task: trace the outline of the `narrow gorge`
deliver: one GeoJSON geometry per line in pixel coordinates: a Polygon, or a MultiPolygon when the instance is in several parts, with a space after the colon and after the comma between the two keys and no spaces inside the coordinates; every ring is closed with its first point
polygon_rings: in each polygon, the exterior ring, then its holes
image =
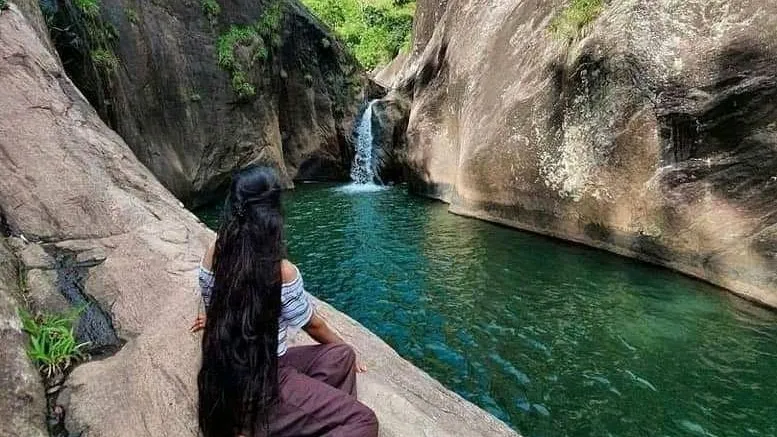
{"type": "MultiPolygon", "coordinates": [[[[376,412],[383,436],[777,435],[777,213],[777,5],[759,0],[228,0],[0,0],[0,337],[6,343],[0,361],[0,437],[197,436],[197,384],[201,337],[188,329],[201,308],[196,270],[221,221],[224,195],[234,171],[253,163],[273,167],[281,177],[289,257],[299,266],[320,313],[365,361],[370,371],[359,376],[359,398],[376,412]],[[48,324],[62,329],[52,338],[68,348],[56,362],[38,336],[48,324]]],[[[311,342],[300,333],[293,344],[311,342]]]]}

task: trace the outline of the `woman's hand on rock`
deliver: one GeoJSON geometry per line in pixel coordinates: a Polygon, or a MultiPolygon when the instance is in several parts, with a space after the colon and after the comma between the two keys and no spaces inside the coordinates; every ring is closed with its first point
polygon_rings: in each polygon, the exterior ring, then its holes
{"type": "Polygon", "coordinates": [[[355,371],[358,373],[363,373],[367,371],[367,367],[365,364],[357,354],[357,356],[354,365],[355,371]]]}
{"type": "Polygon", "coordinates": [[[206,315],[202,313],[197,316],[193,325],[191,326],[190,330],[193,334],[205,328],[206,319],[206,315]]]}

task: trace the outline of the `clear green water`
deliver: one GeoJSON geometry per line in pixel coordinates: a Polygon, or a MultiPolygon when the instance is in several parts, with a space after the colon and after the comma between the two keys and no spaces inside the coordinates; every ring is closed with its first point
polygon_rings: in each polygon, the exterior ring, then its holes
{"type": "MultiPolygon", "coordinates": [[[[751,305],[704,283],[613,255],[448,214],[444,205],[408,195],[402,187],[371,193],[344,193],[325,185],[303,185],[285,197],[291,259],[300,266],[309,290],[358,320],[394,347],[399,353],[455,391],[507,422],[526,436],[777,436],[777,315],[751,305]]],[[[199,211],[208,224],[215,225],[217,210],[199,211]]]]}

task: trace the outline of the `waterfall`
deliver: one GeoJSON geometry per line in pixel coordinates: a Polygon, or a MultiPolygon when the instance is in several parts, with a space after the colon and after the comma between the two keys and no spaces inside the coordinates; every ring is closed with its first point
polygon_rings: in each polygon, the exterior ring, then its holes
{"type": "Polygon", "coordinates": [[[355,153],[350,175],[355,184],[374,184],[375,174],[373,160],[373,146],[372,123],[373,106],[377,100],[372,100],[369,103],[362,116],[356,131],[357,135],[357,141],[355,153]]]}

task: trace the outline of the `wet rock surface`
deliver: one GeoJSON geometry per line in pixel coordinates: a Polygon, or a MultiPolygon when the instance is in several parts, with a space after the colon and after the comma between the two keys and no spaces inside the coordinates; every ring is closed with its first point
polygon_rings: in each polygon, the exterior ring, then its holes
{"type": "Polygon", "coordinates": [[[478,0],[418,2],[413,54],[391,85],[412,99],[405,158],[419,192],[451,203],[451,211],[594,246],[669,267],[723,286],[746,298],[777,307],[777,259],[774,255],[777,208],[777,94],[775,4],[755,0],[702,2],[608,1],[597,19],[572,38],[560,37],[548,30],[564,6],[557,2],[503,1],[488,5],[478,0]]]}
{"type": "Polygon", "coordinates": [[[373,126],[372,131],[374,139],[373,160],[376,168],[376,172],[384,183],[396,182],[406,180],[407,176],[403,162],[403,157],[407,151],[406,134],[410,104],[400,93],[393,93],[378,100],[373,107],[373,126]]]}

